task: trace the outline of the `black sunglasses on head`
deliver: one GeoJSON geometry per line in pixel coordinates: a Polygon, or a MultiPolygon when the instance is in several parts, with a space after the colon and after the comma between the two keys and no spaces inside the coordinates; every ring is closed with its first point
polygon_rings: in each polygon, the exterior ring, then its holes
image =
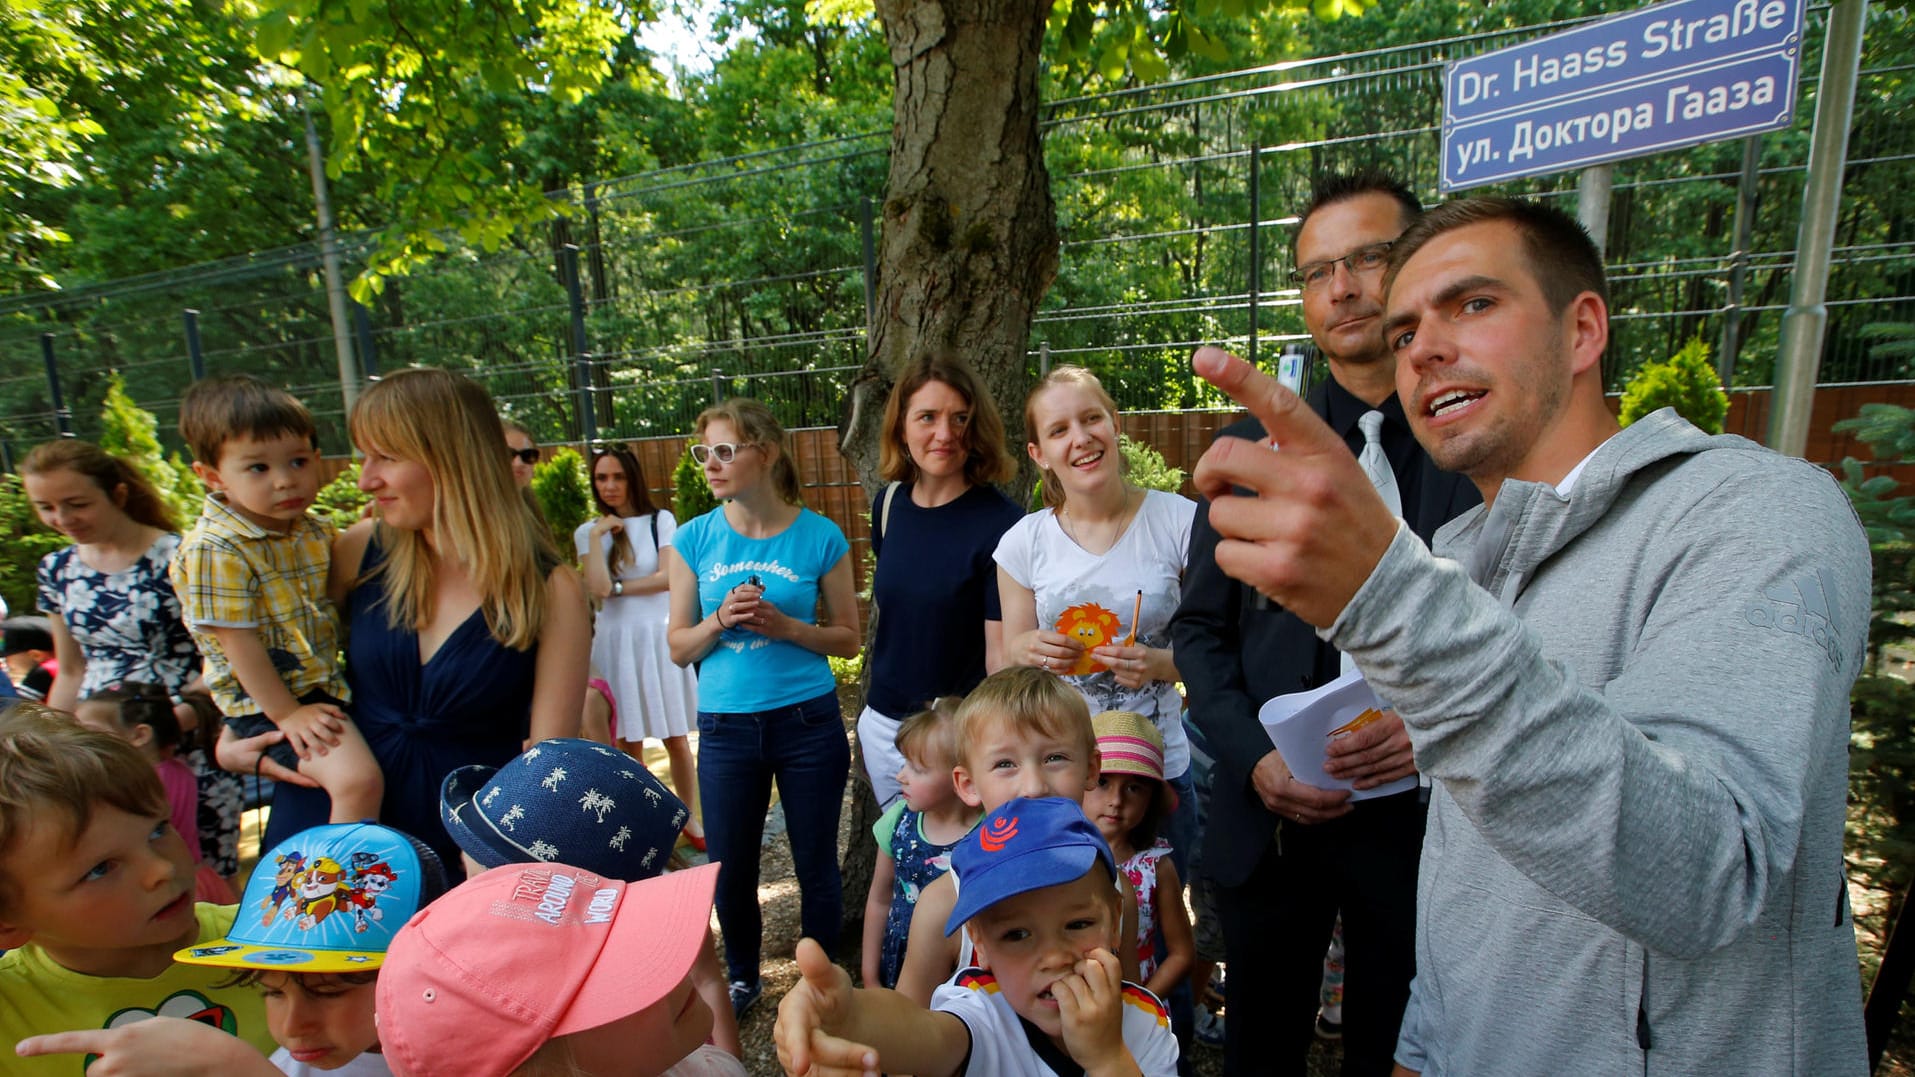
{"type": "Polygon", "coordinates": [[[508,455],[527,465],[533,465],[539,462],[540,456],[540,450],[536,448],[512,449],[508,448],[508,455]]]}

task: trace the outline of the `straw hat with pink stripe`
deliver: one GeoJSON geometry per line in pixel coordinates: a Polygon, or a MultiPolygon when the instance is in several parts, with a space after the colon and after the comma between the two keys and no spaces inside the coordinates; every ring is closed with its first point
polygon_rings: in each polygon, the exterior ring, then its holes
{"type": "Polygon", "coordinates": [[[1164,783],[1164,744],[1161,733],[1149,719],[1135,712],[1110,710],[1096,714],[1092,720],[1097,746],[1102,758],[1101,771],[1105,774],[1118,773],[1136,775],[1164,783]]]}

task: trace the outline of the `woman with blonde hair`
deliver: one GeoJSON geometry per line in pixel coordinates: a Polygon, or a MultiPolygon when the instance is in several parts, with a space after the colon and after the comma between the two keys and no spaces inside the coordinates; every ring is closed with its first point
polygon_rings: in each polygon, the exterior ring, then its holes
{"type": "Polygon", "coordinates": [[[1194,840],[1195,808],[1176,666],[1167,627],[1181,599],[1181,581],[1196,504],[1177,494],[1138,488],[1126,480],[1119,444],[1117,406],[1091,371],[1069,365],[1055,368],[1033,388],[1026,401],[1027,452],[1041,469],[1045,507],[1027,516],[1006,533],[996,552],[1007,664],[1033,666],[1057,673],[1084,696],[1091,711],[1133,711],[1150,719],[1164,740],[1163,773],[1180,800],[1170,835],[1180,867],[1194,840]]]}
{"type": "Polygon", "coordinates": [[[870,534],[876,562],[873,583],[874,606],[880,610],[868,655],[866,707],[858,721],[858,739],[866,773],[881,807],[888,807],[900,795],[899,773],[906,761],[894,743],[903,720],[940,696],[965,696],[1001,661],[1002,625],[993,553],[1002,535],[1022,517],[1022,510],[991,485],[1010,478],[1016,467],[1006,448],[1002,421],[989,393],[961,357],[934,352],[906,365],[886,403],[880,445],[880,476],[888,482],[873,501],[870,534]]]}
{"type": "Polygon", "coordinates": [[[675,663],[699,662],[698,775],[709,854],[720,866],[714,903],[724,936],[732,1005],[741,1016],[759,996],[762,925],[757,894],[759,859],[772,781],[778,785],[800,891],[802,932],[830,948],[838,936],[843,911],[836,839],[851,755],[827,655],[851,658],[861,649],[848,543],[836,524],[802,506],[797,473],[781,426],[762,402],[736,397],[699,415],[692,449],[720,506],[680,527],[666,563],[670,586],[669,643],[675,663]]]}
{"type": "MultiPolygon", "coordinates": [[[[494,403],[481,386],[454,372],[420,368],[390,374],[363,392],[349,416],[352,442],[365,454],[358,487],[371,496],[377,519],[361,521],[340,535],[334,551],[334,593],[348,626],[347,669],[355,701],[353,717],[387,776],[381,822],[422,838],[451,866],[461,861],[439,818],[440,787],[448,772],[468,764],[500,766],[518,754],[524,741],[577,735],[586,677],[590,622],[581,585],[515,488],[494,403]]],[[[270,845],[328,818],[323,791],[281,786],[265,840],[270,845]]]]}

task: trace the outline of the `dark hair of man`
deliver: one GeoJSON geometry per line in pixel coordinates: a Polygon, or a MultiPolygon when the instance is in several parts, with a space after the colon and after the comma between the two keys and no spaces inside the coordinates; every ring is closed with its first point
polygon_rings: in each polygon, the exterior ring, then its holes
{"type": "Polygon", "coordinates": [[[1333,174],[1318,179],[1313,185],[1311,200],[1301,214],[1292,237],[1292,247],[1311,215],[1323,207],[1369,194],[1379,194],[1393,199],[1400,205],[1402,222],[1407,226],[1418,219],[1424,211],[1421,203],[1405,183],[1391,174],[1378,169],[1364,169],[1351,172],[1333,174]]]}
{"type": "Polygon", "coordinates": [[[1607,304],[1608,294],[1601,255],[1583,227],[1567,213],[1541,203],[1513,198],[1479,198],[1459,200],[1434,207],[1404,233],[1393,246],[1385,279],[1386,292],[1392,285],[1399,270],[1422,246],[1443,233],[1478,223],[1508,222],[1522,235],[1525,256],[1551,312],[1560,315],[1581,292],[1593,292],[1607,304]]]}

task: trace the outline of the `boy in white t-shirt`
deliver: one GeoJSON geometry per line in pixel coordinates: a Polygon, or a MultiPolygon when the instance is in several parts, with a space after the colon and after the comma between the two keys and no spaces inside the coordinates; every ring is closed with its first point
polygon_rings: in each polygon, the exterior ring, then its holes
{"type": "Polygon", "coordinates": [[[953,868],[962,884],[946,933],[965,927],[974,944],[978,967],[965,969],[935,991],[929,1011],[893,990],[852,988],[849,977],[811,940],[802,940],[796,956],[803,978],[781,1002],[775,1033],[780,1061],[790,1075],[837,1067],[942,1077],[970,1074],[1010,1077],[1050,1077],[1080,1069],[1087,1077],[1174,1076],[1179,1052],[1163,1005],[1151,992],[1121,979],[1117,950],[1121,916],[1115,864],[1107,845],[1076,803],[1063,798],[1015,799],[992,812],[953,850],[953,868]]]}

